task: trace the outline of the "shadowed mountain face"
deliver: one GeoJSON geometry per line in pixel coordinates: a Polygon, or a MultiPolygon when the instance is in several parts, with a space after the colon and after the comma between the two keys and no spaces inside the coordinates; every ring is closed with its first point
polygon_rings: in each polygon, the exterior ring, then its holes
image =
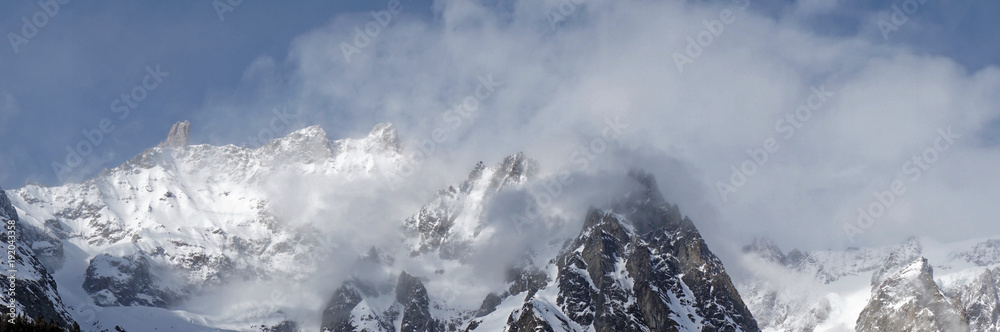
{"type": "MultiPolygon", "coordinates": [[[[483,331],[643,331],[757,331],[756,322],[742,301],[720,260],[710,251],[691,220],[683,217],[677,207],[664,202],[653,177],[641,172],[632,172],[627,176],[635,188],[605,208],[592,208],[584,217],[583,227],[577,236],[563,240],[565,244],[549,258],[530,251],[509,270],[507,285],[488,294],[477,309],[447,308],[447,301],[430,298],[430,310],[426,310],[427,296],[417,280],[406,272],[399,272],[394,301],[384,301],[393,294],[390,289],[379,290],[378,283],[355,278],[345,283],[330,300],[324,315],[324,331],[402,331],[413,325],[425,327],[422,331],[448,330],[483,331]],[[374,309],[371,303],[390,303],[374,309]]],[[[461,237],[462,222],[475,223],[473,229],[484,229],[489,221],[480,214],[489,203],[493,192],[516,188],[532,179],[523,177],[525,167],[516,165],[534,165],[519,154],[507,158],[495,167],[475,166],[468,180],[458,187],[446,190],[405,223],[415,254],[463,262],[444,244],[461,237]],[[444,202],[478,201],[481,206],[444,202]],[[476,218],[462,220],[471,207],[476,218]],[[496,179],[518,179],[506,186],[496,179]],[[476,190],[481,185],[488,190],[476,190]]],[[[464,248],[475,248],[478,237],[471,236],[464,248]]],[[[433,282],[437,275],[421,276],[433,282]]]]}
{"type": "Polygon", "coordinates": [[[0,288],[3,294],[0,300],[4,313],[4,320],[10,319],[6,314],[12,307],[14,312],[33,320],[44,320],[54,322],[58,325],[67,328],[73,325],[74,321],[66,309],[50,271],[37,257],[45,255],[52,249],[40,246],[33,250],[30,244],[34,240],[47,243],[49,239],[43,231],[21,222],[17,212],[4,191],[0,190],[0,221],[4,229],[3,243],[6,253],[0,276],[0,288]]]}
{"type": "Polygon", "coordinates": [[[757,325],[736,290],[719,259],[710,251],[691,220],[681,215],[677,207],[664,202],[653,178],[639,171],[629,175],[640,184],[639,188],[623,197],[609,210],[593,210],[589,212],[581,234],[556,258],[559,271],[556,283],[559,290],[556,303],[568,317],[582,327],[592,326],[598,331],[650,330],[657,331],[687,330],[754,331],[757,325]]]}
{"type": "Polygon", "coordinates": [[[858,331],[969,331],[968,317],[958,301],[945,296],[933,279],[932,269],[924,258],[920,257],[892,274],[884,277],[875,288],[870,301],[858,318],[857,327],[858,331]]]}

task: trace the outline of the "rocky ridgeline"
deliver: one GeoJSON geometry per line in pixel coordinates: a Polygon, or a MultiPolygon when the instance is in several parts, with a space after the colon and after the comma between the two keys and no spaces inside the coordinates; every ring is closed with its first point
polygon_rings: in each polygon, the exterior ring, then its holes
{"type": "MultiPolygon", "coordinates": [[[[740,286],[744,298],[763,328],[782,330],[810,330],[824,324],[835,326],[834,315],[844,310],[824,292],[840,291],[869,287],[871,293],[862,312],[856,313],[851,323],[858,331],[1000,331],[1000,285],[996,277],[1000,264],[996,248],[1000,240],[988,239],[973,243],[926,245],[923,240],[912,237],[895,246],[880,248],[852,248],[842,251],[825,251],[784,253],[770,240],[758,239],[743,249],[747,256],[756,259],[757,265],[772,264],[770,276],[781,275],[772,281],[764,276],[751,278],[740,286]],[[787,280],[802,280],[804,278],[814,285],[833,284],[838,286],[819,293],[784,291],[787,280]],[[926,258],[932,256],[937,259],[938,269],[932,268],[933,260],[926,258]],[[774,275],[774,268],[782,272],[774,275]]],[[[847,292],[836,295],[848,296],[847,292]]]]}
{"type": "MultiPolygon", "coordinates": [[[[636,188],[609,207],[588,211],[579,235],[566,241],[566,245],[553,257],[533,257],[511,267],[507,275],[507,286],[487,295],[477,310],[449,311],[436,306],[447,301],[429,300],[418,279],[400,270],[393,301],[386,305],[394,287],[355,277],[344,283],[330,300],[323,315],[323,331],[493,331],[497,329],[508,331],[708,331],[758,331],[756,322],[742,301],[719,259],[710,251],[691,220],[681,215],[677,207],[664,202],[653,177],[638,171],[628,175],[636,188]],[[435,317],[433,312],[451,312],[447,316],[435,317]]],[[[461,260],[447,244],[456,239],[456,222],[488,223],[478,208],[469,220],[460,220],[467,211],[455,207],[468,207],[465,200],[476,199],[488,206],[491,202],[489,192],[504,191],[505,183],[513,188],[530,181],[530,171],[536,166],[518,153],[491,168],[477,163],[466,182],[444,191],[405,223],[415,255],[439,255],[442,259],[461,260]]],[[[433,280],[436,275],[426,275],[427,280],[433,280]]]]}
{"type": "MultiPolygon", "coordinates": [[[[549,224],[546,216],[525,230],[497,222],[491,213],[510,214],[511,200],[520,200],[538,175],[539,163],[518,152],[491,166],[476,164],[464,182],[443,190],[409,218],[401,222],[399,248],[374,248],[347,270],[355,272],[338,287],[322,311],[322,328],[331,331],[525,331],[529,330],[612,331],[640,330],[661,331],[757,331],[757,325],[719,260],[706,245],[692,221],[682,216],[678,208],[665,202],[652,176],[639,172],[618,175],[632,190],[605,206],[596,207],[581,216],[579,233],[558,232],[566,223],[549,224]],[[482,274],[483,253],[493,250],[510,250],[514,261],[484,262],[502,266],[489,268],[505,271],[502,286],[482,296],[447,292],[449,282],[479,282],[494,276],[482,274]],[[525,237],[536,226],[540,242],[512,248],[504,236],[525,237]],[[436,264],[450,269],[423,270],[436,264]]],[[[113,307],[144,307],[177,309],[193,296],[233,282],[285,280],[293,284],[324,269],[318,253],[333,245],[319,238],[317,229],[308,223],[290,223],[275,216],[267,187],[276,173],[331,177],[345,183],[395,172],[408,161],[391,124],[377,124],[366,137],[331,141],[319,126],[303,128],[256,148],[189,143],[190,122],[175,123],[165,141],[91,180],[54,187],[29,186],[5,192],[0,206],[4,219],[17,219],[17,211],[25,211],[19,225],[24,241],[18,245],[19,270],[27,273],[14,301],[24,313],[69,325],[77,313],[88,328],[110,329],[116,326],[80,309],[93,304],[104,308],[100,318],[107,321],[113,307]],[[85,301],[68,311],[59,294],[66,291],[85,301]],[[70,281],[57,287],[52,270],[70,281]]],[[[269,331],[290,331],[298,328],[278,306],[253,307],[252,319],[269,317],[266,324],[253,325],[269,331]]]]}

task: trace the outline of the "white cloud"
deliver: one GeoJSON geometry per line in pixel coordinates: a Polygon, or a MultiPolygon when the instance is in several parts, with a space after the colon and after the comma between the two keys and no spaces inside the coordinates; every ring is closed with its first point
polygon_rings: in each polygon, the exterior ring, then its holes
{"type": "MultiPolygon", "coordinates": [[[[411,152],[438,127],[448,129],[448,140],[436,147],[419,177],[431,190],[461,180],[476,160],[492,163],[520,149],[540,161],[546,172],[571,167],[573,150],[600,136],[606,117],[615,115],[630,126],[623,138],[626,145],[659,157],[615,157],[636,162],[659,176],[660,183],[682,186],[663,190],[700,225],[712,244],[739,246],[754,236],[773,236],[785,247],[839,247],[847,244],[841,226],[856,219],[855,210],[872,200],[873,190],[884,190],[909,158],[933,142],[937,129],[951,127],[964,138],[943,155],[892,211],[858,239],[863,244],[891,243],[912,233],[951,240],[1000,233],[1000,227],[989,218],[1000,212],[986,197],[996,197],[994,174],[982,165],[1000,157],[995,149],[984,149],[974,140],[984,124],[997,117],[1000,74],[995,67],[969,73],[950,59],[917,54],[904,47],[874,44],[867,38],[820,36],[738,8],[738,2],[709,5],[631,1],[587,1],[554,30],[545,16],[561,2],[518,1],[504,10],[475,1],[438,1],[433,22],[401,14],[348,64],[339,46],[352,37],[352,28],[367,19],[357,15],[337,17],[327,26],[298,37],[292,44],[287,63],[293,68],[287,87],[286,104],[299,106],[327,128],[349,128],[359,134],[378,121],[394,121],[411,152]],[[774,136],[781,147],[726,203],[719,199],[715,181],[729,179],[731,167],[749,158],[745,152],[774,136]],[[718,20],[723,10],[732,10],[736,18],[679,74],[673,55],[684,53],[691,39],[706,30],[705,20],[718,20]],[[836,93],[786,140],[775,128],[777,122],[806,102],[814,88],[824,86],[836,93]],[[482,75],[492,75],[503,85],[455,128],[444,114],[474,92],[482,75]],[[661,161],[675,160],[685,172],[668,171],[661,161]],[[671,179],[681,173],[692,180],[671,179]]],[[[800,11],[821,12],[830,8],[803,1],[800,11]]],[[[611,157],[593,169],[615,166],[611,157]]]]}

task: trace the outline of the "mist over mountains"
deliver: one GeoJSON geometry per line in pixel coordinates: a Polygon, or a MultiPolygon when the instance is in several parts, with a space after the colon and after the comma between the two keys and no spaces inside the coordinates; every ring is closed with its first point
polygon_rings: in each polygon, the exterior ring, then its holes
{"type": "Polygon", "coordinates": [[[12,303],[28,316],[88,330],[210,329],[436,331],[559,328],[574,330],[696,329],[757,330],[756,324],[718,258],[708,248],[690,219],[664,200],[655,177],[640,170],[578,174],[561,180],[566,187],[541,204],[533,186],[551,181],[541,170],[538,162],[518,152],[491,166],[481,162],[472,166],[466,180],[442,190],[408,217],[381,222],[371,208],[354,206],[369,197],[359,191],[391,193],[391,181],[410,159],[391,124],[377,124],[367,136],[330,141],[320,126],[307,127],[254,149],[232,146],[186,145],[190,122],[176,124],[163,143],[86,182],[56,187],[27,186],[5,192],[5,217],[16,221],[20,231],[21,272],[32,271],[34,277],[17,280],[25,289],[12,303]],[[333,216],[356,216],[346,223],[333,216]],[[285,210],[285,204],[298,207],[296,211],[285,210]]]}
{"type": "Polygon", "coordinates": [[[813,1],[391,0],[376,2],[280,2],[226,1],[115,4],[47,0],[0,4],[0,25],[11,44],[0,50],[0,211],[7,254],[0,273],[1,330],[111,331],[999,331],[1000,208],[997,164],[1000,160],[1000,52],[995,2],[892,1],[888,2],[813,1]]]}

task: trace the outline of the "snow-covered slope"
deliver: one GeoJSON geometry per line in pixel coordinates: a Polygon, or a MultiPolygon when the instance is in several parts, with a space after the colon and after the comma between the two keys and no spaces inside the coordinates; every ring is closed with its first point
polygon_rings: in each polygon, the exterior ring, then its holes
{"type": "Polygon", "coordinates": [[[438,252],[441,258],[462,258],[469,254],[471,247],[480,236],[490,236],[482,233],[485,229],[484,218],[486,202],[502,190],[523,185],[532,178],[538,167],[537,162],[525,157],[521,152],[507,157],[499,164],[489,168],[482,162],[476,164],[466,180],[456,187],[452,186],[440,192],[434,200],[426,205],[416,214],[405,221],[404,226],[410,236],[408,245],[415,254],[434,252],[438,252]]]}
{"type": "Polygon", "coordinates": [[[892,272],[877,275],[879,280],[868,303],[859,316],[856,329],[862,331],[969,331],[969,324],[965,311],[957,300],[948,298],[933,280],[932,269],[925,258],[920,257],[892,272]]]}
{"type": "Polygon", "coordinates": [[[444,189],[407,218],[392,219],[392,230],[379,229],[389,241],[370,244],[353,232],[331,241],[327,235],[348,224],[363,228],[375,218],[366,212],[326,217],[322,205],[351,204],[313,195],[316,186],[329,193],[389,181],[413,160],[404,153],[392,125],[377,124],[366,137],[331,141],[319,126],[304,128],[255,148],[188,144],[189,122],[175,124],[163,143],[88,181],[53,187],[29,186],[4,192],[11,198],[3,218],[20,218],[22,268],[40,289],[34,298],[21,301],[23,313],[78,322],[85,331],[144,330],[205,331],[216,330],[294,331],[299,329],[341,331],[477,331],[568,330],[572,331],[677,330],[756,331],[757,325],[717,257],[707,247],[693,223],[662,198],[654,178],[644,173],[583,175],[618,177],[607,182],[624,183],[623,188],[604,186],[596,188],[612,200],[598,207],[529,204],[532,186],[541,182],[538,163],[518,152],[489,167],[480,161],[460,184],[444,189]],[[288,298],[326,300],[321,309],[288,298]],[[31,306],[46,306],[46,312],[32,311],[31,306]],[[372,248],[361,255],[357,244],[372,248]],[[529,207],[536,209],[526,216],[519,213],[529,207]]]}
{"type": "Polygon", "coordinates": [[[986,269],[979,275],[969,282],[951,289],[951,296],[958,295],[958,299],[963,306],[969,319],[969,325],[977,331],[995,332],[1000,330],[1000,298],[998,298],[998,287],[997,274],[1000,270],[994,268],[992,269],[986,269]]]}
{"type": "MultiPolygon", "coordinates": [[[[1000,304],[995,272],[1000,265],[996,248],[1000,241],[993,239],[970,240],[953,243],[941,243],[932,239],[912,237],[895,246],[872,248],[852,248],[842,251],[830,250],[807,252],[795,250],[785,255],[772,241],[761,239],[744,248],[743,266],[752,272],[752,277],[738,284],[740,292],[762,328],[767,331],[811,330],[822,331],[855,331],[866,307],[881,307],[877,301],[887,301],[886,281],[895,278],[895,293],[934,293],[929,284],[920,289],[920,283],[899,283],[900,272],[914,271],[914,264],[926,259],[928,276],[933,269],[933,280],[924,275],[917,279],[932,280],[948,300],[955,303],[966,313],[970,331],[996,331],[1000,325],[1000,304]]],[[[895,310],[900,310],[904,301],[898,302],[895,310]]]]}
{"type": "Polygon", "coordinates": [[[5,256],[0,275],[0,300],[4,313],[4,320],[13,319],[7,315],[13,312],[30,320],[41,319],[54,322],[64,327],[70,327],[74,322],[66,308],[59,293],[57,284],[49,270],[56,262],[50,262],[49,267],[36,257],[36,252],[43,254],[51,251],[52,247],[44,245],[30,246],[32,242],[47,243],[53,240],[34,226],[21,221],[17,212],[4,192],[0,190],[0,221],[3,225],[5,256]]]}
{"type": "MultiPolygon", "coordinates": [[[[21,216],[21,224],[42,230],[36,238],[24,237],[24,242],[54,274],[73,316],[85,327],[113,328],[114,324],[98,322],[122,306],[175,308],[192,295],[232,281],[275,280],[299,280],[315,274],[321,263],[316,254],[329,246],[311,224],[282,221],[273,212],[274,187],[281,187],[288,174],[303,177],[334,179],[340,183],[381,176],[387,172],[395,172],[408,158],[401,153],[395,131],[390,124],[378,124],[365,138],[330,141],[319,126],[305,128],[256,148],[232,146],[186,145],[188,129],[175,127],[164,144],[147,150],[127,162],[85,182],[52,187],[33,185],[6,191],[21,216]]],[[[279,311],[275,307],[249,310],[279,311]]],[[[184,315],[163,310],[169,316],[184,315]]]]}

